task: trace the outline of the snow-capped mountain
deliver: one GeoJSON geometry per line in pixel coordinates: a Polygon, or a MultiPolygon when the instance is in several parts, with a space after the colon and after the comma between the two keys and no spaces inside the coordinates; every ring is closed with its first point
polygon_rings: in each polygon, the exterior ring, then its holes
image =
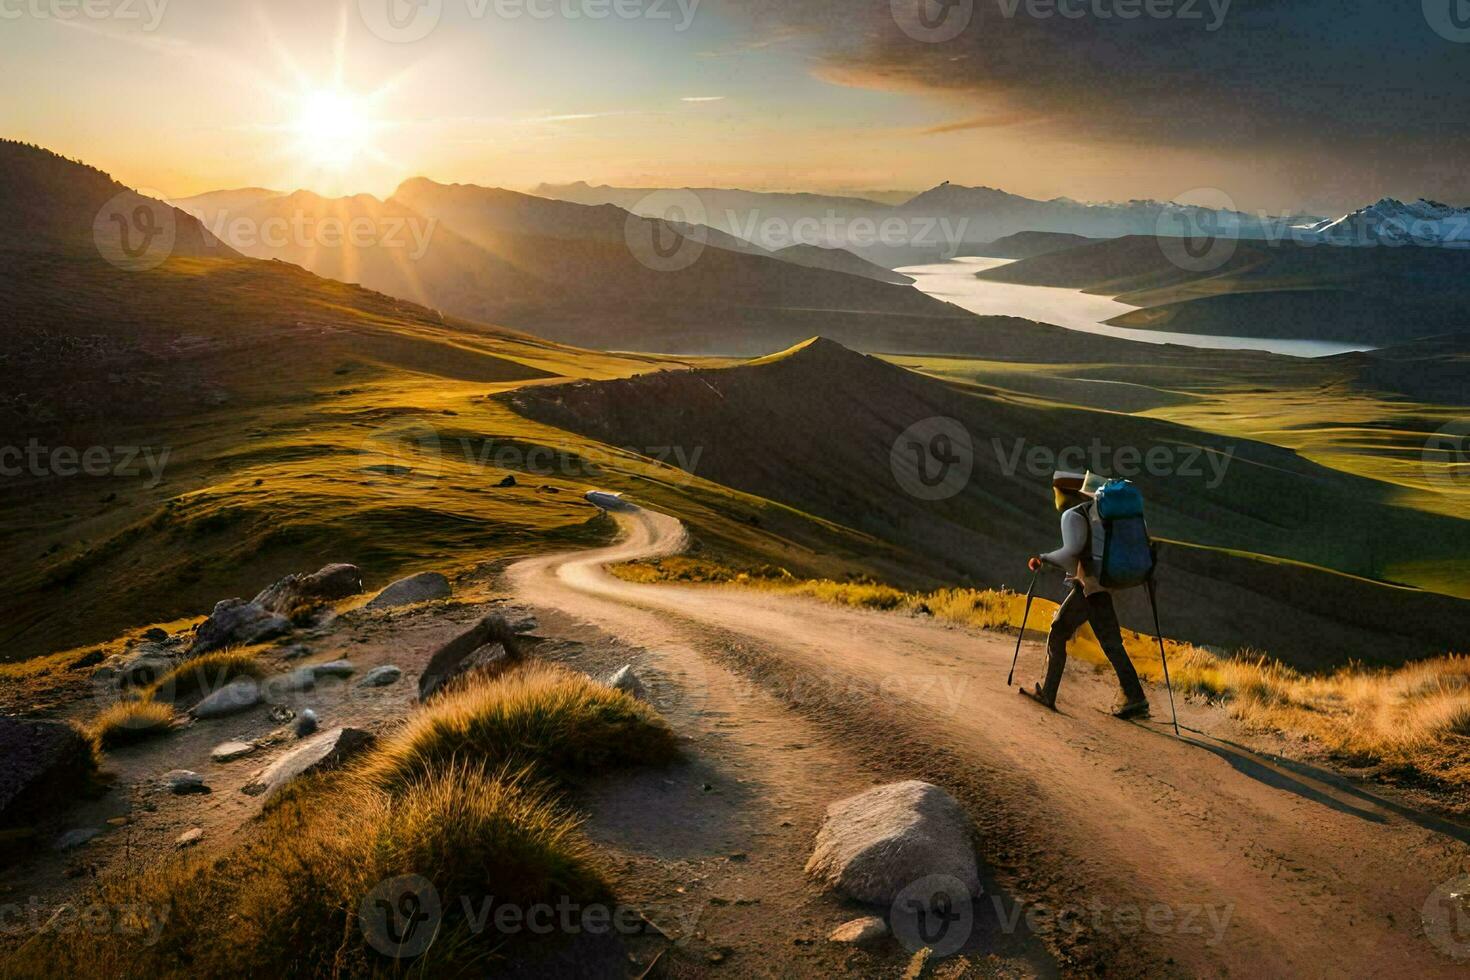
{"type": "Polygon", "coordinates": [[[1328,244],[1346,246],[1411,245],[1470,248],[1470,208],[1459,208],[1425,199],[1408,204],[1392,198],[1384,198],[1376,203],[1338,218],[1307,226],[1303,229],[1317,240],[1328,244]]]}

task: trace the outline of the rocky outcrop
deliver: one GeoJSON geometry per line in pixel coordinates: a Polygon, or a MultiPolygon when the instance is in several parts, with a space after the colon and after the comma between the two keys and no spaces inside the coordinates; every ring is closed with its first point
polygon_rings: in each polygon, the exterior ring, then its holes
{"type": "Polygon", "coordinates": [[[503,617],[496,613],[485,617],[469,630],[446,643],[434,653],[420,677],[419,684],[419,701],[425,701],[441,691],[452,681],[475,670],[494,671],[520,660],[521,652],[516,633],[503,617]]]}
{"type": "Polygon", "coordinates": [[[0,826],[14,826],[51,812],[72,800],[95,768],[91,745],[79,730],[64,722],[23,720],[0,717],[0,826]]]}
{"type": "Polygon", "coordinates": [[[270,612],[258,603],[233,598],[218,602],[209,618],[199,626],[190,650],[191,656],[231,646],[261,643],[290,633],[291,623],[283,616],[270,612]]]}
{"type": "Polygon", "coordinates": [[[957,880],[972,896],[980,893],[980,883],[970,833],[970,823],[961,806],[946,791],[925,782],[909,781],[881,786],[829,806],[806,871],[835,890],[861,902],[889,905],[906,886],[927,876],[948,876],[957,880]]]}
{"type": "Polygon", "coordinates": [[[385,588],[366,604],[366,608],[389,608],[408,605],[433,600],[447,598],[453,593],[450,584],[445,575],[435,572],[425,572],[394,582],[385,588]]]}
{"type": "Polygon", "coordinates": [[[828,937],[830,941],[841,944],[862,945],[874,943],[888,935],[890,929],[882,918],[875,916],[865,916],[845,923],[837,927],[828,937]]]}
{"type": "Polygon", "coordinates": [[[371,733],[355,728],[337,728],[311,737],[255,775],[242,791],[253,796],[273,797],[293,781],[308,774],[328,771],[337,767],[372,744],[375,739],[371,733]]]}
{"type": "Polygon", "coordinates": [[[263,590],[252,601],[268,612],[285,617],[296,615],[304,608],[311,609],[326,603],[359,594],[363,591],[361,572],[356,566],[348,564],[331,564],[311,574],[293,574],[285,577],[263,590]]]}

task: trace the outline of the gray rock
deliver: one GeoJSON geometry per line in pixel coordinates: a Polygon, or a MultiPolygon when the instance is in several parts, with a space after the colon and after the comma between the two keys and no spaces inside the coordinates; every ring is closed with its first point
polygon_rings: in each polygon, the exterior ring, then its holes
{"type": "Polygon", "coordinates": [[[217,763],[228,763],[249,755],[256,751],[257,747],[254,743],[239,741],[229,741],[216,746],[211,753],[211,760],[217,763]]]}
{"type": "Polygon", "coordinates": [[[828,938],[834,943],[861,945],[872,943],[885,937],[889,932],[888,926],[882,918],[875,916],[866,916],[846,922],[832,931],[828,938]]]}
{"type": "Polygon", "coordinates": [[[305,708],[295,720],[293,727],[293,731],[297,738],[304,738],[313,734],[318,730],[319,723],[315,710],[305,708]]]}
{"type": "Polygon", "coordinates": [[[638,700],[647,701],[646,689],[638,675],[634,672],[631,665],[625,665],[612,674],[606,682],[607,686],[625,693],[638,700]]]}
{"type": "Polygon", "coordinates": [[[253,678],[246,677],[236,679],[203,699],[190,712],[197,719],[209,719],[225,717],[245,711],[262,703],[262,693],[260,684],[253,678]]]}
{"type": "Polygon", "coordinates": [[[425,572],[394,582],[385,588],[366,604],[366,608],[389,608],[449,597],[452,592],[448,579],[442,574],[435,572],[425,572]]]}
{"type": "Polygon", "coordinates": [[[146,646],[121,661],[116,668],[118,685],[123,688],[138,688],[147,687],[155,683],[174,668],[175,660],[154,646],[146,646]]]}
{"type": "Polygon", "coordinates": [[[518,661],[522,656],[516,633],[501,615],[492,614],[486,616],[471,629],[449,641],[433,654],[419,679],[419,700],[426,701],[455,679],[473,670],[490,669],[501,664],[518,661]]]}
{"type": "Polygon", "coordinates": [[[53,845],[54,849],[59,851],[75,849],[91,841],[102,833],[101,828],[79,828],[67,831],[58,836],[53,845]]]}
{"type": "Polygon", "coordinates": [[[359,594],[363,591],[361,573],[357,567],[349,564],[331,564],[314,573],[288,575],[260,592],[252,601],[268,612],[288,617],[304,606],[313,606],[359,594]]]}
{"type": "Polygon", "coordinates": [[[296,660],[310,655],[312,651],[306,644],[292,644],[281,649],[280,656],[285,660],[296,660]]]}
{"type": "Polygon", "coordinates": [[[533,616],[528,615],[518,618],[510,623],[510,627],[513,632],[517,634],[528,634],[534,632],[538,627],[538,620],[533,616]]]}
{"type": "Polygon", "coordinates": [[[177,848],[188,848],[198,843],[204,837],[204,832],[202,828],[195,827],[185,831],[176,839],[175,844],[177,848]]]}
{"type": "Polygon", "coordinates": [[[96,767],[90,744],[78,729],[64,722],[14,719],[0,715],[0,826],[19,824],[55,811],[56,806],[71,802],[96,767]]]}
{"type": "Polygon", "coordinates": [[[288,695],[309,692],[316,688],[317,674],[309,667],[302,667],[285,674],[273,676],[262,682],[263,697],[272,702],[280,701],[288,695]]]}
{"type": "Polygon", "coordinates": [[[242,790],[249,795],[273,797],[294,780],[305,775],[334,769],[351,757],[371,745],[375,739],[371,733],[354,728],[337,728],[311,737],[281,757],[273,764],[259,772],[242,790]]]}
{"type": "Polygon", "coordinates": [[[910,781],[881,786],[830,805],[805,871],[853,900],[888,906],[908,884],[930,875],[947,875],[957,880],[975,896],[981,889],[970,833],[970,821],[960,805],[948,793],[926,782],[910,781]]]}
{"type": "Polygon", "coordinates": [[[356,672],[356,667],[348,660],[338,660],[322,664],[313,665],[306,669],[311,670],[316,678],[328,677],[341,678],[349,677],[356,672]]]}
{"type": "Polygon", "coordinates": [[[371,670],[360,682],[358,686],[372,688],[389,686],[397,682],[402,676],[402,670],[394,665],[382,665],[371,670]]]}
{"type": "Polygon", "coordinates": [[[191,654],[199,654],[229,646],[259,643],[282,636],[291,631],[291,624],[285,617],[271,612],[256,603],[234,598],[217,603],[210,617],[199,626],[190,650],[191,654]]]}
{"type": "Polygon", "coordinates": [[[209,793],[209,789],[206,785],[203,776],[196,772],[181,769],[170,771],[163,776],[163,784],[174,794],[183,795],[209,793]]]}

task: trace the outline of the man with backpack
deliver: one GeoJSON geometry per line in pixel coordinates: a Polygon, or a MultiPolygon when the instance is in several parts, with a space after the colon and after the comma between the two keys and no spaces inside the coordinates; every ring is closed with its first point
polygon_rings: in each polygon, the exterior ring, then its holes
{"type": "Polygon", "coordinates": [[[1053,478],[1054,501],[1061,515],[1062,548],[1030,558],[1029,567],[1036,573],[1047,563],[1065,570],[1070,591],[1053,618],[1047,641],[1048,659],[1045,681],[1020,692],[1048,709],[1054,709],[1067,657],[1067,644],[1084,622],[1089,624],[1120,681],[1122,694],[1112,713],[1124,719],[1148,716],[1149,702],[1124,646],[1111,590],[1145,583],[1152,571],[1153,553],[1142,517],[1142,498],[1132,484],[1117,480],[1104,484],[1091,474],[1057,472],[1053,478]]]}

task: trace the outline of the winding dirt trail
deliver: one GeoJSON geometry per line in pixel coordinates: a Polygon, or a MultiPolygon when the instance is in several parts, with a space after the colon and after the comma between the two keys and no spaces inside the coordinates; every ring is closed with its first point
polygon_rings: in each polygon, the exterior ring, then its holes
{"type": "MultiPolygon", "coordinates": [[[[716,699],[726,705],[746,682],[851,744],[884,771],[940,782],[966,803],[980,830],[980,854],[1053,932],[1068,961],[1126,975],[1463,976],[1470,961],[1470,933],[1424,924],[1422,912],[1436,887],[1470,871],[1470,831],[1390,802],[1326,772],[1266,759],[1207,733],[1229,724],[1210,708],[1180,705],[1185,738],[1175,740],[1165,721],[1129,725],[1106,716],[1112,680],[1074,662],[1062,689],[1063,714],[1050,714],[1029,705],[1003,684],[1014,642],[1002,635],[738,589],[635,585],[608,575],[606,564],[677,553],[688,540],[678,520],[629,505],[614,513],[626,535],[612,548],[526,560],[508,570],[520,600],[583,620],[629,642],[657,651],[681,693],[672,707],[662,704],[676,726],[716,699]]],[[[1043,654],[1028,643],[1021,678],[1037,670],[1043,654]]]]}

